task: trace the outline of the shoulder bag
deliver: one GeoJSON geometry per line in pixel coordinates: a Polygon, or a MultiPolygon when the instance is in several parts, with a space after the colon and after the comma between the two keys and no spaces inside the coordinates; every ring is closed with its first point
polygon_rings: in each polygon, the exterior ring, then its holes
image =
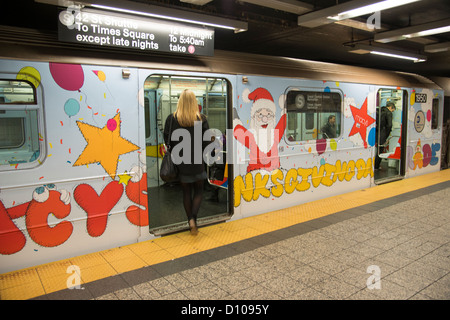
{"type": "Polygon", "coordinates": [[[178,169],[174,163],[173,163],[171,155],[171,147],[170,145],[171,141],[172,127],[173,117],[170,122],[169,133],[168,144],[169,144],[163,158],[160,169],[160,176],[163,181],[168,182],[172,182],[178,179],[178,169]]]}

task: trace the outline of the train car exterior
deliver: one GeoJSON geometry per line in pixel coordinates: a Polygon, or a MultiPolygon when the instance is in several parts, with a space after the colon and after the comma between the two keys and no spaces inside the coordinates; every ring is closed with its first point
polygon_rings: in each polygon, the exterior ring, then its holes
{"type": "Polygon", "coordinates": [[[209,57],[193,65],[179,57],[166,62],[115,61],[107,60],[100,63],[68,56],[42,59],[0,59],[0,273],[150,239],[164,233],[164,228],[172,232],[184,227],[183,212],[169,221],[162,217],[160,203],[178,202],[157,176],[164,148],[160,135],[166,115],[174,109],[179,91],[188,87],[196,92],[201,110],[207,115],[218,141],[222,142],[222,175],[214,177],[214,163],[209,166],[209,186],[221,196],[204,214],[204,223],[222,220],[238,219],[368,187],[395,179],[402,179],[439,170],[443,101],[443,91],[431,82],[419,76],[344,67],[282,58],[243,57],[221,53],[217,58],[209,57]],[[376,147],[380,109],[388,102],[395,103],[390,138],[383,148],[376,147]],[[384,160],[382,170],[374,170],[374,160],[377,154],[384,160]],[[329,119],[333,121],[330,134],[326,126],[329,119]]]}
{"type": "MultiPolygon", "coordinates": [[[[253,212],[257,213],[291,206],[300,203],[368,187],[395,179],[406,178],[426,172],[439,170],[439,157],[441,134],[438,119],[442,119],[442,91],[438,90],[352,83],[335,81],[318,81],[287,79],[273,79],[262,77],[249,77],[248,83],[252,83],[253,87],[267,88],[275,98],[277,122],[284,136],[272,143],[278,143],[277,166],[268,171],[264,170],[249,170],[250,166],[246,164],[237,167],[234,183],[234,206],[240,208],[244,216],[253,212]],[[376,124],[379,119],[379,110],[389,102],[395,103],[397,109],[393,112],[392,129],[384,150],[377,150],[377,133],[376,124]],[[335,116],[335,135],[330,137],[323,134],[323,127],[330,115],[335,116]],[[384,162],[386,166],[379,171],[374,168],[374,161],[377,151],[384,162]],[[416,96],[423,98],[423,103],[417,102],[416,96]],[[280,126],[281,121],[287,122],[280,126]]],[[[244,119],[251,119],[252,101],[246,103],[245,99],[237,104],[244,119]]],[[[239,92],[245,92],[247,86],[241,86],[239,92]]],[[[245,159],[251,162],[251,154],[245,159]]],[[[237,157],[246,157],[240,152],[237,157]]]]}

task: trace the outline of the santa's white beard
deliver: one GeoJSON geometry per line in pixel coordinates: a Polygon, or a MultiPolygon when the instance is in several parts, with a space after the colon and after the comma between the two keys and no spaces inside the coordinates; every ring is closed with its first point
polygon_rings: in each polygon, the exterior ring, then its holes
{"type": "Polygon", "coordinates": [[[273,145],[276,137],[274,136],[276,135],[275,130],[275,124],[272,122],[268,122],[266,128],[256,125],[255,135],[255,139],[258,147],[262,152],[267,153],[269,152],[273,145]]]}

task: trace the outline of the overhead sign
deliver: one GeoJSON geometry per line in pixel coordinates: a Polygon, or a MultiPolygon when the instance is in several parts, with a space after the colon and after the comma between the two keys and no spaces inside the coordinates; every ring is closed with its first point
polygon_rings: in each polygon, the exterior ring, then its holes
{"type": "Polygon", "coordinates": [[[196,27],[149,18],[136,18],[132,16],[119,15],[69,7],[60,11],[58,22],[58,40],[86,45],[93,45],[133,49],[145,51],[178,53],[189,55],[201,55],[212,56],[214,52],[214,29],[196,27]]]}

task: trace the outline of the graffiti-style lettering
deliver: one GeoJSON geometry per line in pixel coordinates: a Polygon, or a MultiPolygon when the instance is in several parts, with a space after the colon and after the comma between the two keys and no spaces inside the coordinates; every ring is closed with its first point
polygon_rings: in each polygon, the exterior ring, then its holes
{"type": "MultiPolygon", "coordinates": [[[[341,162],[340,160],[337,160],[335,164],[336,168],[336,174],[335,174],[341,183],[345,178],[345,174],[347,169],[347,164],[346,162],[342,163],[341,162]]],[[[335,178],[334,181],[336,181],[335,178]]]]}
{"type": "MultiPolygon", "coordinates": [[[[68,216],[71,211],[71,206],[69,202],[63,201],[63,196],[60,192],[50,189],[47,201],[41,202],[34,199],[30,202],[26,212],[26,224],[28,232],[32,240],[38,244],[45,247],[54,247],[63,243],[71,236],[73,229],[72,223],[68,221],[64,221],[60,222],[54,226],[49,226],[47,221],[50,214],[52,214],[58,219],[62,219],[68,216]]],[[[63,195],[68,198],[68,193],[63,195]]]]}
{"type": "Polygon", "coordinates": [[[270,191],[265,188],[269,179],[269,175],[264,175],[264,177],[260,174],[262,173],[257,173],[255,176],[255,188],[253,194],[253,199],[255,200],[259,198],[259,194],[266,198],[270,197],[270,191]]]}
{"type": "Polygon", "coordinates": [[[431,161],[432,153],[432,152],[431,148],[429,144],[424,144],[422,148],[423,154],[423,161],[422,165],[423,167],[427,167],[431,161]]]}
{"type": "Polygon", "coordinates": [[[129,199],[136,204],[140,204],[143,208],[133,205],[127,208],[126,215],[129,221],[133,224],[137,226],[146,226],[149,224],[148,213],[148,208],[141,204],[147,204],[147,186],[145,182],[147,181],[147,173],[143,173],[142,178],[138,181],[134,182],[133,179],[129,181],[126,187],[125,191],[129,199]]]}
{"type": "Polygon", "coordinates": [[[308,168],[292,168],[285,173],[278,169],[269,174],[263,176],[258,172],[253,179],[251,171],[244,176],[237,176],[234,181],[234,203],[235,207],[239,206],[241,202],[241,198],[248,202],[258,200],[261,195],[266,198],[271,196],[279,197],[285,192],[290,195],[295,191],[303,192],[311,188],[311,184],[315,189],[322,185],[329,187],[333,185],[337,180],[342,181],[344,180],[349,181],[356,175],[356,179],[360,180],[369,176],[373,177],[372,158],[365,161],[359,158],[356,162],[352,160],[346,162],[336,161],[335,165],[326,163],[318,167],[308,168]],[[267,184],[271,180],[272,186],[268,187],[267,184]]]}
{"type": "MultiPolygon", "coordinates": [[[[48,225],[48,218],[51,213],[57,219],[65,219],[71,213],[70,194],[64,190],[60,192],[53,190],[49,190],[45,187],[41,187],[39,192],[33,194],[33,200],[14,207],[6,208],[0,200],[0,254],[7,255],[16,253],[22,250],[27,242],[24,232],[17,227],[13,220],[25,216],[26,229],[34,242],[44,247],[54,247],[62,244],[69,239],[73,231],[73,224],[68,221],[62,221],[53,226],[48,225]]],[[[87,214],[87,231],[90,236],[95,237],[101,236],[106,229],[108,217],[112,209],[123,196],[124,186],[117,181],[111,181],[102,191],[99,196],[89,184],[81,184],[74,189],[74,198],[77,203],[87,214]]],[[[132,205],[126,209],[126,217],[133,224],[139,226],[148,226],[148,208],[142,204],[147,204],[146,184],[141,182],[148,180],[145,172],[139,182],[130,181],[127,186],[126,193],[130,200],[139,205],[140,207],[132,205]]]]}
{"type": "Polygon", "coordinates": [[[439,162],[439,157],[438,153],[441,148],[441,143],[434,143],[430,146],[429,144],[424,144],[422,147],[420,140],[416,143],[415,152],[411,146],[407,146],[407,163],[409,168],[413,170],[424,168],[429,165],[436,166],[439,162]]]}
{"type": "Polygon", "coordinates": [[[245,175],[245,184],[244,182],[244,178],[241,176],[237,176],[235,180],[234,181],[234,191],[235,207],[239,206],[241,199],[241,195],[244,200],[248,202],[252,200],[253,190],[253,177],[250,172],[245,175]]]}
{"type": "Polygon", "coordinates": [[[87,214],[87,230],[89,235],[93,237],[97,237],[102,235],[106,228],[109,213],[121,198],[124,190],[123,185],[116,181],[111,181],[104,189],[99,196],[94,189],[89,184],[82,184],[77,187],[74,192],[74,199],[87,214]]]}
{"type": "Polygon", "coordinates": [[[283,186],[280,182],[283,178],[283,173],[281,170],[277,169],[273,171],[271,175],[271,181],[274,185],[271,189],[271,194],[275,196],[276,197],[280,197],[283,193],[283,186]]]}
{"type": "Polygon", "coordinates": [[[357,180],[359,180],[364,176],[366,172],[365,167],[366,162],[362,159],[358,159],[356,162],[356,167],[358,172],[357,175],[357,180]]]}
{"type": "Polygon", "coordinates": [[[21,217],[25,215],[29,202],[24,204],[7,209],[0,200],[0,254],[8,255],[9,254],[13,254],[19,251],[24,247],[26,242],[26,238],[20,230],[14,223],[12,220],[21,217]]]}
{"type": "Polygon", "coordinates": [[[437,165],[439,161],[439,157],[437,157],[437,152],[439,152],[441,147],[442,146],[438,143],[433,143],[431,149],[432,147],[432,156],[430,162],[431,165],[437,165]]]}
{"type": "Polygon", "coordinates": [[[329,187],[330,186],[333,184],[336,179],[334,178],[337,177],[335,173],[336,168],[337,167],[327,163],[324,166],[325,173],[321,181],[322,184],[329,187]],[[332,180],[331,175],[333,175],[333,179],[332,180]]]}
{"type": "Polygon", "coordinates": [[[310,181],[309,183],[308,178],[312,173],[312,169],[308,168],[309,169],[298,168],[300,169],[297,169],[298,174],[302,179],[302,181],[297,185],[296,190],[302,192],[300,191],[305,191],[309,189],[310,187],[310,181]]]}
{"type": "Polygon", "coordinates": [[[317,188],[321,183],[322,179],[324,175],[325,170],[325,166],[321,165],[318,170],[317,166],[313,167],[312,173],[311,176],[311,180],[314,187],[317,188]]]}
{"type": "Polygon", "coordinates": [[[297,178],[297,171],[294,167],[287,172],[285,180],[285,192],[289,194],[290,194],[295,190],[298,183],[297,178]]]}
{"type": "Polygon", "coordinates": [[[352,160],[351,160],[347,163],[347,167],[346,171],[345,178],[346,181],[350,181],[353,177],[355,173],[355,162],[352,160]]]}

